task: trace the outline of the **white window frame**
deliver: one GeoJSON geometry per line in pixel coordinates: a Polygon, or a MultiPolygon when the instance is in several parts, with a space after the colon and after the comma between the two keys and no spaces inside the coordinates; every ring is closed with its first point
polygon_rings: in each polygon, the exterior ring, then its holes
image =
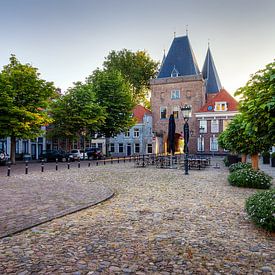
{"type": "Polygon", "coordinates": [[[139,155],[140,151],[140,144],[139,143],[135,143],[134,146],[134,151],[135,155],[137,152],[139,155]],[[136,149],[138,148],[138,153],[136,149]]]}
{"type": "Polygon", "coordinates": [[[204,138],[201,134],[197,139],[197,151],[201,152],[205,151],[204,140],[204,138]]]}
{"type": "Polygon", "coordinates": [[[127,130],[124,134],[125,137],[130,137],[130,130],[127,130]]]}
{"type": "Polygon", "coordinates": [[[215,102],[214,112],[215,111],[219,112],[226,111],[227,111],[228,107],[227,109],[227,102],[223,101],[224,102],[215,102]]]}
{"type": "Polygon", "coordinates": [[[219,133],[219,120],[218,119],[215,119],[211,120],[211,133],[219,133]]]}
{"type": "Polygon", "coordinates": [[[175,119],[178,119],[180,114],[180,108],[178,106],[174,106],[176,107],[173,107],[173,114],[175,119]]]}
{"type": "Polygon", "coordinates": [[[206,133],[207,133],[207,120],[200,120],[199,123],[199,128],[200,133],[206,133]],[[202,130],[200,130],[203,126],[204,129],[203,132],[200,131],[202,130]]]}
{"type": "Polygon", "coordinates": [[[134,137],[137,138],[140,136],[140,129],[138,128],[134,128],[134,137]]]}
{"type": "Polygon", "coordinates": [[[161,106],[160,109],[160,119],[167,119],[167,107],[163,106],[161,106]],[[162,118],[162,113],[165,109],[165,118],[162,118]]]}
{"type": "Polygon", "coordinates": [[[219,150],[218,145],[218,139],[214,134],[211,138],[210,136],[210,151],[215,152],[217,152],[219,150]],[[216,140],[215,141],[215,142],[212,141],[216,140]],[[213,146],[214,145],[216,146],[213,146]]]}
{"type": "Polygon", "coordinates": [[[180,90],[172,90],[171,93],[171,99],[174,100],[180,99],[180,90]]]}
{"type": "Polygon", "coordinates": [[[153,146],[150,142],[150,144],[147,144],[147,154],[152,154],[153,152],[153,146]],[[149,152],[149,146],[151,148],[151,152],[149,152]]]}
{"type": "Polygon", "coordinates": [[[123,143],[119,143],[118,146],[118,152],[120,153],[124,153],[124,144],[123,143]],[[122,152],[121,150],[122,147],[122,152]],[[122,145],[122,146],[121,147],[121,145],[122,145]]]}
{"type": "Polygon", "coordinates": [[[113,153],[115,152],[115,143],[110,143],[110,152],[113,153]]]}

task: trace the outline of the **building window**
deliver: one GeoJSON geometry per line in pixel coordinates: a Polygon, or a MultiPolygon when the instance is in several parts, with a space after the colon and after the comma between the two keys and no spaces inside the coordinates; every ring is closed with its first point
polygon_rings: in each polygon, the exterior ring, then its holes
{"type": "Polygon", "coordinates": [[[96,144],[98,145],[98,149],[102,152],[103,146],[103,144],[101,143],[96,144]]]}
{"type": "Polygon", "coordinates": [[[139,129],[138,128],[134,128],[134,137],[139,137],[139,129]]]}
{"type": "Polygon", "coordinates": [[[124,152],[123,147],[123,143],[119,143],[119,153],[123,153],[124,152]]]}
{"type": "Polygon", "coordinates": [[[175,119],[178,119],[179,117],[179,107],[174,107],[173,110],[173,114],[175,119]]]}
{"type": "Polygon", "coordinates": [[[198,132],[203,133],[207,133],[207,120],[200,120],[199,123],[199,129],[200,131],[198,132]]]}
{"type": "Polygon", "coordinates": [[[128,130],[124,133],[125,137],[130,137],[130,130],[128,130]]]}
{"type": "Polygon", "coordinates": [[[115,147],[114,143],[110,143],[110,152],[114,153],[115,151],[115,147]]]}
{"type": "Polygon", "coordinates": [[[152,144],[147,144],[147,152],[148,154],[152,154],[153,150],[152,152],[152,144]]]}
{"type": "Polygon", "coordinates": [[[229,123],[230,123],[230,120],[223,120],[223,131],[227,129],[225,128],[227,128],[229,123]]]}
{"type": "Polygon", "coordinates": [[[91,143],[91,148],[96,149],[96,143],[91,143]]]}
{"type": "Polygon", "coordinates": [[[227,111],[227,102],[215,102],[215,106],[214,111],[227,111]]]}
{"type": "Polygon", "coordinates": [[[210,137],[210,151],[218,151],[218,140],[216,136],[215,135],[212,137],[210,137]]]}
{"type": "Polygon", "coordinates": [[[160,107],[160,118],[162,119],[166,119],[167,117],[167,107],[160,107]]]}
{"type": "Polygon", "coordinates": [[[138,154],[139,152],[140,154],[140,144],[139,143],[135,143],[134,150],[136,151],[134,152],[138,154]]]}
{"type": "Polygon", "coordinates": [[[180,91],[178,90],[172,90],[171,93],[171,99],[174,99],[172,100],[176,99],[180,99],[180,91]]]}
{"type": "Polygon", "coordinates": [[[211,133],[218,133],[219,131],[219,120],[213,119],[215,120],[211,120],[211,133]]]}
{"type": "Polygon", "coordinates": [[[204,151],[204,137],[200,135],[197,140],[197,150],[201,152],[204,151]]]}

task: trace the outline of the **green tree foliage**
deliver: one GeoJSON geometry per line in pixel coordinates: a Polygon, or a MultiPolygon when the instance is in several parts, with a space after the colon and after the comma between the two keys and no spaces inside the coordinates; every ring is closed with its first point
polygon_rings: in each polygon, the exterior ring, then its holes
{"type": "Polygon", "coordinates": [[[240,110],[244,117],[247,123],[245,129],[248,135],[252,133],[251,142],[258,143],[258,142],[267,144],[267,147],[271,147],[275,142],[275,62],[272,62],[265,67],[265,69],[259,71],[252,76],[245,86],[237,90],[235,94],[237,96],[241,96],[240,104],[240,110]]]}
{"type": "Polygon", "coordinates": [[[25,138],[23,139],[35,138],[41,134],[41,126],[45,125],[51,121],[46,112],[50,98],[55,96],[55,90],[53,83],[40,79],[37,68],[32,67],[30,64],[21,64],[13,54],[10,58],[10,63],[4,67],[0,74],[0,125],[0,135],[3,137],[11,137],[11,151],[10,153],[12,162],[15,163],[15,150],[16,138],[25,138]]]}
{"type": "Polygon", "coordinates": [[[69,88],[66,94],[61,96],[57,100],[52,103],[52,117],[54,121],[53,129],[49,133],[49,137],[62,137],[72,141],[82,135],[88,135],[98,130],[100,126],[104,123],[105,119],[105,108],[99,105],[96,99],[96,95],[93,89],[92,84],[85,84],[78,82],[74,83],[74,87],[69,88]]]}
{"type": "Polygon", "coordinates": [[[100,133],[105,135],[107,138],[120,133],[124,131],[133,125],[132,111],[134,104],[131,92],[130,86],[119,71],[113,70],[97,70],[87,79],[87,83],[92,83],[93,87],[93,91],[95,92],[98,104],[105,109],[105,113],[106,117],[104,124],[101,125],[99,131],[100,133]]]}
{"type": "Polygon", "coordinates": [[[220,134],[218,138],[219,146],[234,153],[247,154],[252,154],[250,155],[256,154],[268,148],[268,146],[263,138],[257,136],[257,133],[252,130],[248,132],[247,127],[248,122],[243,114],[240,114],[235,116],[228,126],[226,130],[220,134]]]}
{"type": "Polygon", "coordinates": [[[158,66],[159,64],[151,59],[149,55],[146,51],[140,51],[134,52],[124,49],[120,51],[111,51],[105,59],[105,61],[103,65],[105,69],[109,70],[112,69],[119,70],[125,79],[130,83],[132,87],[133,97],[136,103],[147,102],[146,97],[148,94],[150,85],[149,82],[150,78],[155,77],[157,73],[158,66]]]}

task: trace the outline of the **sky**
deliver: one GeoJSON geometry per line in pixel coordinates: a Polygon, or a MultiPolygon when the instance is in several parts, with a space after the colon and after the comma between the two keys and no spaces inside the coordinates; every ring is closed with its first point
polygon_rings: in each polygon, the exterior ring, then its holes
{"type": "Polygon", "coordinates": [[[146,50],[154,60],[161,61],[164,49],[168,52],[174,36],[184,36],[188,27],[188,36],[200,69],[202,68],[209,42],[214,61],[223,87],[232,94],[240,87],[245,85],[251,75],[275,59],[275,0],[164,0],[0,0],[0,69],[9,62],[10,55],[14,53],[21,63],[29,63],[38,68],[42,78],[52,82],[64,92],[67,88],[72,86],[74,81],[82,81],[98,67],[100,68],[105,58],[111,50],[120,50],[125,48],[133,51],[146,50]]]}

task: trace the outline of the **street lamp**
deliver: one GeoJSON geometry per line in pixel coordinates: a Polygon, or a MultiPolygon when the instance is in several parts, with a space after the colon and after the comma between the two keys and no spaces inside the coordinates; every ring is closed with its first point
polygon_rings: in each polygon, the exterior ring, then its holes
{"type": "Polygon", "coordinates": [[[188,175],[188,155],[189,151],[188,147],[189,139],[189,126],[188,121],[191,116],[191,109],[192,109],[190,105],[184,105],[184,106],[180,108],[182,112],[184,119],[183,134],[184,132],[184,145],[185,161],[184,160],[185,167],[185,175],[188,175]]]}
{"type": "Polygon", "coordinates": [[[199,129],[200,137],[200,153],[202,156],[202,150],[203,152],[202,147],[202,139],[204,131],[204,127],[202,125],[199,129]]]}

